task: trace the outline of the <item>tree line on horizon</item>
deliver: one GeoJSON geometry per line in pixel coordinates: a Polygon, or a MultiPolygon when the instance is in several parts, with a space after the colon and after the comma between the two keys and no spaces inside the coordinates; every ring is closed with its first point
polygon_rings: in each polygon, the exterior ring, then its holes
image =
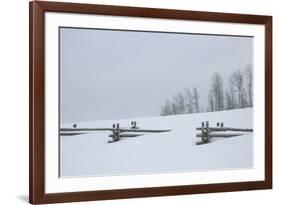
{"type": "Polygon", "coordinates": [[[210,112],[227,110],[243,108],[249,107],[253,107],[253,73],[252,66],[247,65],[244,70],[238,70],[232,73],[226,83],[220,74],[216,72],[212,75],[210,83],[210,88],[208,94],[208,105],[205,109],[200,102],[200,96],[197,87],[189,88],[185,88],[181,91],[177,92],[171,99],[167,99],[165,103],[161,108],[160,115],[162,116],[204,112],[210,112]]]}

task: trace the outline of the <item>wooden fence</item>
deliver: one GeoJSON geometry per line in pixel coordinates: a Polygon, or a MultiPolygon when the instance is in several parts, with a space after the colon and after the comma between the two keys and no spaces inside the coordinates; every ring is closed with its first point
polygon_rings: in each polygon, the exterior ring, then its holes
{"type": "Polygon", "coordinates": [[[205,124],[203,121],[201,127],[197,127],[196,130],[201,131],[201,133],[196,134],[196,137],[200,137],[201,139],[201,141],[196,143],[198,145],[209,143],[211,138],[214,137],[220,137],[224,138],[231,137],[239,136],[245,134],[245,132],[253,132],[253,129],[241,128],[224,127],[224,124],[222,123],[217,123],[217,127],[210,127],[208,122],[207,120],[205,124]],[[225,132],[227,131],[232,131],[232,133],[222,133],[220,132],[225,132]]]}
{"type": "Polygon", "coordinates": [[[77,128],[77,126],[75,123],[76,126],[73,126],[73,128],[61,128],[60,131],[60,135],[74,135],[83,134],[91,132],[102,131],[108,131],[113,132],[108,136],[112,138],[112,140],[108,141],[110,143],[119,141],[121,138],[126,137],[135,137],[143,135],[149,133],[155,133],[168,132],[172,130],[143,129],[140,129],[137,125],[135,121],[132,121],[131,123],[131,127],[129,128],[124,128],[120,127],[119,123],[115,124],[113,124],[112,128],[77,128]]]}

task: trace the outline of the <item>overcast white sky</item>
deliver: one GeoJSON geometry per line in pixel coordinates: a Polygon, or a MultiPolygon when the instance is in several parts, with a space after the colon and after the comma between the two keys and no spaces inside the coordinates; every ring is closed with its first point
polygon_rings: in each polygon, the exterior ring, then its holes
{"type": "Polygon", "coordinates": [[[168,98],[187,87],[196,86],[199,91],[201,104],[206,107],[211,75],[215,72],[220,73],[226,80],[231,73],[248,65],[252,65],[253,51],[253,37],[240,37],[182,34],[176,34],[149,32],[117,31],[107,30],[60,28],[60,108],[61,122],[71,122],[151,116],[159,116],[161,107],[168,98]]]}

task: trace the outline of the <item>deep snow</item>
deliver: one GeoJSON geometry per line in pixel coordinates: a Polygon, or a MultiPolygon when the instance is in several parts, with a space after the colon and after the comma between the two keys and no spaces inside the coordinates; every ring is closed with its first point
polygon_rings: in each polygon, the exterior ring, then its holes
{"type": "MultiPolygon", "coordinates": [[[[142,129],[171,129],[171,132],[147,134],[142,136],[131,138],[123,138],[119,141],[114,143],[108,143],[110,132],[104,131],[78,135],[68,136],[60,136],[60,177],[119,175],[154,173],[197,171],[235,169],[244,169],[253,167],[253,133],[247,133],[238,137],[214,139],[211,143],[201,145],[195,145],[201,139],[196,137],[196,127],[200,127],[202,121],[209,121],[211,126],[216,126],[216,122],[224,122],[224,126],[228,127],[247,128],[252,128],[252,108],[217,112],[189,114],[163,117],[140,118],[87,122],[78,122],[78,128],[102,128],[106,127],[111,128],[113,123],[120,123],[120,127],[130,127],[131,121],[137,121],[137,125],[142,129]]],[[[72,127],[72,124],[64,124],[60,127],[72,127]]]]}

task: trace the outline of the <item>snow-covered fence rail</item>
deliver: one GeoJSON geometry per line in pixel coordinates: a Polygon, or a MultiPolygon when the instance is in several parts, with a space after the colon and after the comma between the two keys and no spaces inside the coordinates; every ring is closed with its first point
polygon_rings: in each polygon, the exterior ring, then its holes
{"type": "Polygon", "coordinates": [[[137,137],[143,135],[147,133],[155,133],[168,132],[172,130],[160,130],[148,129],[130,128],[131,129],[125,128],[120,128],[119,123],[115,124],[117,125],[113,124],[113,128],[111,128],[112,134],[109,135],[109,137],[112,137],[112,140],[108,141],[108,143],[116,142],[120,140],[121,137],[137,137]]]}
{"type": "MultiPolygon", "coordinates": [[[[117,129],[115,128],[61,128],[60,131],[63,132],[86,132],[103,131],[112,131],[117,129]]],[[[163,130],[147,129],[137,129],[123,128],[119,128],[121,132],[143,132],[143,133],[147,132],[154,133],[167,132],[172,130],[163,130]]]]}
{"type": "MultiPolygon", "coordinates": [[[[237,136],[243,135],[245,133],[209,133],[209,138],[215,137],[224,138],[232,137],[237,136]]],[[[200,133],[195,136],[201,138],[202,138],[202,133],[200,133]]]]}
{"type": "Polygon", "coordinates": [[[61,128],[60,131],[65,132],[84,132],[99,131],[111,131],[114,129],[112,128],[61,128]]]}
{"type": "Polygon", "coordinates": [[[223,128],[223,123],[217,123],[217,127],[209,127],[209,123],[210,122],[206,121],[206,127],[204,122],[202,122],[202,126],[201,127],[197,127],[196,130],[201,131],[201,133],[196,134],[196,137],[200,137],[201,139],[201,141],[196,143],[198,145],[202,144],[209,143],[211,138],[214,137],[223,137],[221,138],[233,137],[242,135],[246,132],[253,132],[253,129],[238,128],[224,127],[223,128]],[[228,132],[226,131],[231,131],[231,133],[217,133],[220,132],[228,132]]]}
{"type": "Polygon", "coordinates": [[[107,142],[110,142],[108,143],[119,141],[121,137],[135,137],[143,135],[149,133],[155,133],[168,132],[172,130],[147,129],[140,129],[137,125],[136,121],[132,121],[131,123],[131,127],[129,128],[124,128],[120,127],[119,123],[115,124],[114,123],[112,128],[77,128],[77,126],[73,126],[73,128],[61,128],[60,131],[60,135],[64,135],[69,136],[74,135],[85,134],[91,132],[105,131],[109,131],[113,133],[108,135],[113,139],[107,142]]]}
{"type": "MultiPolygon", "coordinates": [[[[209,130],[212,131],[233,131],[248,132],[253,132],[253,129],[236,128],[227,127],[209,127],[209,130]]],[[[195,129],[198,130],[202,131],[203,129],[207,129],[205,128],[199,127],[195,129]]]]}

